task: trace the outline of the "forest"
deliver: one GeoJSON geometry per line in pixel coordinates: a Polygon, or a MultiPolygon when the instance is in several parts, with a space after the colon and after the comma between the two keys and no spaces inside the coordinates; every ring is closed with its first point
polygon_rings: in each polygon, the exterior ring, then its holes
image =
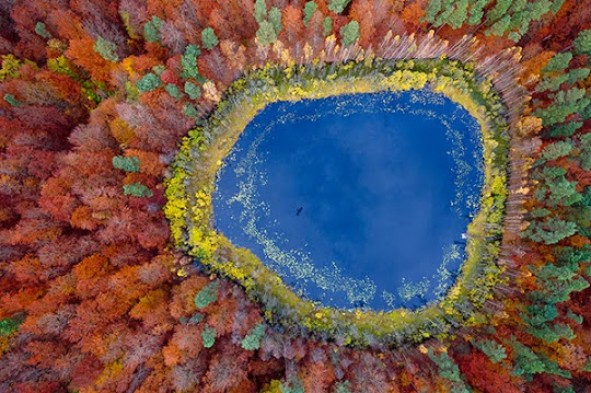
{"type": "Polygon", "coordinates": [[[585,393],[591,386],[591,137],[591,9],[581,0],[199,0],[14,0],[0,3],[0,392],[102,392],[339,393],[370,392],[585,393]],[[267,101],[352,92],[417,89],[427,84],[459,102],[478,118],[488,141],[489,180],[480,204],[487,213],[474,227],[475,240],[463,273],[463,286],[442,301],[438,318],[418,318],[401,309],[386,333],[362,311],[348,315],[303,304],[273,278],[255,281],[247,273],[265,274],[246,251],[234,249],[204,224],[210,212],[209,165],[195,166],[195,156],[214,160],[228,146],[215,144],[232,133],[233,120],[245,121],[267,101]],[[257,98],[240,113],[241,95],[257,98]],[[200,172],[206,175],[192,183],[185,178],[200,172]]]}

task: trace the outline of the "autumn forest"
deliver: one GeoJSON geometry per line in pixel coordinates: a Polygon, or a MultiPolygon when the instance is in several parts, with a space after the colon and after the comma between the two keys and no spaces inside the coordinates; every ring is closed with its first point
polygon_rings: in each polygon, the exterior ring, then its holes
{"type": "Polygon", "coordinates": [[[591,6],[580,0],[12,0],[0,3],[0,393],[193,392],[216,393],[468,393],[591,393],[591,28],[591,6]],[[420,92],[460,107],[478,129],[482,178],[476,209],[466,229],[462,265],[453,284],[435,300],[411,309],[399,307],[377,312],[360,303],[345,309],[322,304],[299,294],[295,287],[248,249],[237,246],[214,225],[214,193],[219,174],[244,130],[272,105],[371,94],[396,94],[420,100],[420,92]]]}

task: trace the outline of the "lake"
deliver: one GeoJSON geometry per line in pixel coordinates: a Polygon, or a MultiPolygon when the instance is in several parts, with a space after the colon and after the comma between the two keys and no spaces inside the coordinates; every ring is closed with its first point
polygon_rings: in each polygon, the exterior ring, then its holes
{"type": "Polygon", "coordinates": [[[467,226],[477,212],[483,180],[482,146],[479,126],[466,110],[440,94],[422,90],[406,92],[346,95],[322,99],[271,103],[251,121],[240,137],[218,175],[214,197],[214,226],[237,246],[248,248],[273,270],[300,296],[334,307],[348,309],[360,307],[381,310],[403,307],[415,309],[444,296],[456,278],[463,261],[467,226]]]}

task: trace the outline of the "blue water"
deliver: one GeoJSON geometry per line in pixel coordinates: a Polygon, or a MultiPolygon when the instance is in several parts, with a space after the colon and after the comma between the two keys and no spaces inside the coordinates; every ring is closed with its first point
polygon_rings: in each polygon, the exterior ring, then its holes
{"type": "Polygon", "coordinates": [[[247,126],[220,171],[214,196],[214,226],[238,246],[249,248],[268,266],[279,274],[296,293],[326,305],[342,308],[364,307],[379,310],[402,306],[414,309],[441,297],[453,283],[464,258],[466,228],[478,208],[479,195],[483,180],[480,132],[476,122],[466,111],[443,96],[426,90],[401,93],[358,94],[290,103],[282,102],[269,105],[247,126]]]}

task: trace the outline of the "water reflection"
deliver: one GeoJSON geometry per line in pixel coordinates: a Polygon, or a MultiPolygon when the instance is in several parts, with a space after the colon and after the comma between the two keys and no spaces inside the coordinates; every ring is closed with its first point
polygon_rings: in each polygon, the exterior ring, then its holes
{"type": "Polygon", "coordinates": [[[416,92],[365,94],[269,105],[246,128],[219,174],[214,199],[215,226],[236,245],[250,249],[300,295],[332,306],[344,308],[363,307],[386,309],[401,306],[416,308],[443,295],[455,280],[464,255],[466,226],[478,209],[479,193],[483,180],[480,136],[477,123],[465,110],[441,95],[425,91],[416,92]]]}

